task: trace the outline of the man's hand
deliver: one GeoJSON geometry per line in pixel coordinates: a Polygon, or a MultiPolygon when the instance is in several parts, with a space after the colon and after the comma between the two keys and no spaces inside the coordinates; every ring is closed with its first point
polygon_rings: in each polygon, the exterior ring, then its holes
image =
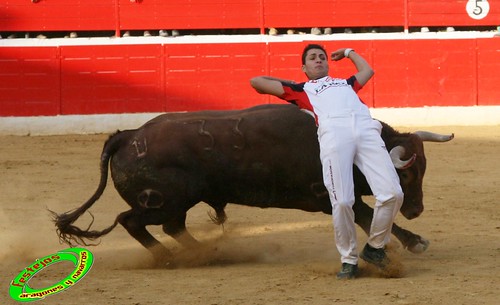
{"type": "Polygon", "coordinates": [[[346,49],[347,48],[341,48],[331,53],[331,60],[334,61],[338,61],[344,58],[344,53],[346,49]]]}
{"type": "Polygon", "coordinates": [[[366,61],[366,60],[353,50],[348,48],[341,48],[330,54],[333,61],[337,61],[343,59],[347,50],[348,55],[349,59],[353,62],[358,72],[354,75],[356,78],[359,84],[363,86],[371,79],[374,74],[374,72],[370,65],[366,61]]]}

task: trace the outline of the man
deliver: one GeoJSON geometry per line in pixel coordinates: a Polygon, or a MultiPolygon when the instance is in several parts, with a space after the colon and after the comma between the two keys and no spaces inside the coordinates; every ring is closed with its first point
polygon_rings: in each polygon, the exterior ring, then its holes
{"type": "Polygon", "coordinates": [[[347,79],[332,78],[328,75],[329,69],[326,50],[321,45],[311,44],[305,47],[302,56],[302,69],[310,81],[302,83],[266,76],[251,78],[251,85],[258,93],[274,95],[310,112],[314,117],[318,126],[318,136],[324,183],[329,193],[331,203],[336,245],[341,256],[342,268],[337,274],[337,279],[350,279],[356,277],[358,269],[358,253],[353,209],[354,199],[353,165],[357,165],[366,177],[376,199],[369,238],[359,257],[383,270],[389,262],[385,252],[385,245],[389,242],[393,221],[403,202],[403,195],[398,176],[380,134],[382,126],[378,121],[372,119],[368,107],[359,99],[357,92],[370,80],[374,73],[366,60],[350,48],[343,48],[331,53],[332,60],[337,61],[345,57],[351,59],[358,72],[347,79]]]}

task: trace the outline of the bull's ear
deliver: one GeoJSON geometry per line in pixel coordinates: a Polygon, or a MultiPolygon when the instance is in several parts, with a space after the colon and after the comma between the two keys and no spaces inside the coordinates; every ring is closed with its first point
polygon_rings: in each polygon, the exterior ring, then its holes
{"type": "Polygon", "coordinates": [[[404,147],[402,146],[397,146],[392,149],[391,149],[390,153],[391,159],[396,169],[406,169],[412,166],[414,163],[416,159],[416,154],[414,153],[408,160],[404,160],[400,159],[405,155],[406,152],[404,147]]]}
{"type": "Polygon", "coordinates": [[[446,142],[451,140],[454,138],[454,134],[447,135],[439,134],[427,131],[417,131],[413,133],[420,137],[422,141],[439,142],[446,142]]]}

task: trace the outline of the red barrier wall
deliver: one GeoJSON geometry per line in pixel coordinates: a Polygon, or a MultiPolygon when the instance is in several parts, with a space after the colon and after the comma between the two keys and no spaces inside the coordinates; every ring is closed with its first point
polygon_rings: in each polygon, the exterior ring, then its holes
{"type": "MultiPolygon", "coordinates": [[[[249,78],[259,75],[269,75],[298,80],[306,80],[300,68],[300,53],[307,41],[300,42],[188,43],[165,44],[49,46],[45,47],[0,47],[0,116],[16,116],[175,111],[207,109],[235,109],[268,102],[280,102],[277,98],[257,94],[249,85],[249,78]]],[[[361,98],[371,107],[469,106],[476,105],[500,105],[499,77],[500,59],[500,38],[476,38],[472,39],[420,39],[333,41],[317,41],[331,51],[348,45],[364,56],[375,69],[376,75],[360,93],[361,98]]],[[[347,78],[354,72],[354,68],[348,60],[330,63],[331,74],[347,78]]]]}
{"type": "Polygon", "coordinates": [[[179,1],[153,0],[93,0],[79,1],[57,0],[7,0],[0,4],[0,31],[17,31],[114,31],[118,34],[124,30],[195,29],[260,29],[262,33],[267,28],[336,27],[382,27],[441,26],[500,26],[500,5],[499,1],[451,0],[381,0],[377,1],[367,0],[312,0],[308,1],[298,0],[201,0],[179,1]],[[473,19],[467,14],[466,7],[468,3],[474,6],[488,7],[490,12],[481,19],[473,19]]]}

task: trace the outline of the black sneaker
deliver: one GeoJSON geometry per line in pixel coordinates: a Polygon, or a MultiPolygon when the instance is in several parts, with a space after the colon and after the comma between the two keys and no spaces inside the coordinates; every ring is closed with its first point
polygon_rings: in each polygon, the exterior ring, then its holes
{"type": "Polygon", "coordinates": [[[371,247],[369,244],[366,244],[363,250],[360,255],[360,259],[361,258],[367,262],[372,264],[376,266],[381,269],[385,269],[389,263],[390,262],[383,248],[379,249],[371,247]]]}
{"type": "Polygon", "coordinates": [[[338,278],[336,279],[352,279],[356,277],[358,270],[358,266],[356,265],[351,264],[347,263],[343,263],[342,266],[341,271],[337,273],[336,277],[338,278]]]}

